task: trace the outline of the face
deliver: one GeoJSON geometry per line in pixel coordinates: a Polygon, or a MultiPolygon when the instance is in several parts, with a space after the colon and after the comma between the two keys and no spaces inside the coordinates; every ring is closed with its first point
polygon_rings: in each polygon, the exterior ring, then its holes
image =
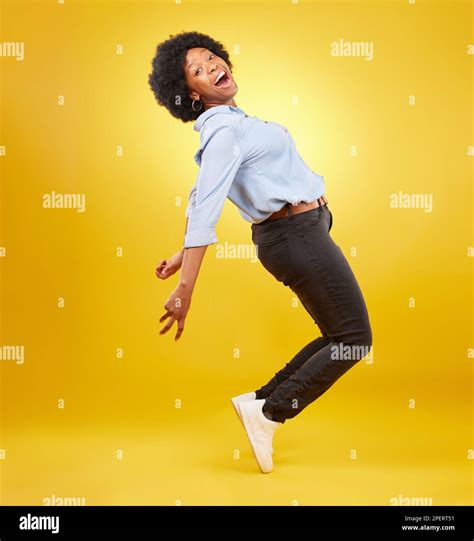
{"type": "Polygon", "coordinates": [[[239,89],[232,76],[231,71],[225,60],[213,54],[210,50],[200,47],[189,49],[187,52],[183,67],[191,99],[202,100],[204,109],[214,106],[226,104],[231,105],[235,105],[234,97],[239,89]]]}

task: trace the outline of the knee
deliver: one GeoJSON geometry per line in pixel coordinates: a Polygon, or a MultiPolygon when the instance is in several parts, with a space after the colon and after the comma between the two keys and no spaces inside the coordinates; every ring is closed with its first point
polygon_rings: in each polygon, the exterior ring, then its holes
{"type": "Polygon", "coordinates": [[[339,334],[337,338],[339,342],[346,344],[364,346],[368,348],[372,347],[372,331],[369,323],[364,323],[364,324],[354,327],[346,329],[344,332],[339,334]]]}
{"type": "Polygon", "coordinates": [[[358,341],[357,340],[358,345],[361,345],[366,347],[370,350],[372,346],[372,332],[371,327],[369,323],[367,323],[364,327],[360,334],[360,337],[358,341]]]}
{"type": "Polygon", "coordinates": [[[358,332],[353,335],[351,340],[344,342],[344,345],[349,346],[352,351],[352,356],[354,360],[360,360],[370,354],[372,350],[372,331],[369,323],[360,328],[358,332]]]}

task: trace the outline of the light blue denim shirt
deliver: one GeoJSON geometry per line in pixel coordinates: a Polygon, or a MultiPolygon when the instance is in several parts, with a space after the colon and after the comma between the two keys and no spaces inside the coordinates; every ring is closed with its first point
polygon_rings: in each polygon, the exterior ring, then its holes
{"type": "Polygon", "coordinates": [[[240,108],[228,105],[210,107],[198,117],[194,124],[194,130],[200,131],[200,145],[194,157],[200,168],[195,184],[191,189],[185,214],[189,219],[184,241],[184,248],[213,244],[217,242],[215,229],[227,197],[237,206],[242,217],[249,222],[258,223],[264,220],[287,203],[312,202],[325,193],[324,177],[311,170],[297,151],[294,141],[287,128],[280,124],[249,116],[240,108]]]}

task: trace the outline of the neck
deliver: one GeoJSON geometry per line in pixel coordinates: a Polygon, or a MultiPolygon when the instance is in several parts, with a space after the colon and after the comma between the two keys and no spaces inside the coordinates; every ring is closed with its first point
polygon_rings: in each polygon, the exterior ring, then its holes
{"type": "Polygon", "coordinates": [[[204,109],[206,110],[212,107],[222,105],[228,105],[232,106],[237,107],[234,97],[232,99],[226,102],[222,103],[210,102],[206,102],[208,103],[204,104],[204,109]]]}

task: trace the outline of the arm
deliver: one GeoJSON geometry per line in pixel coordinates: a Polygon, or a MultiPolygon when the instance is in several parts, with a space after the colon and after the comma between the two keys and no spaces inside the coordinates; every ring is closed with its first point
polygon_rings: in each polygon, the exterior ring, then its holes
{"type": "MultiPolygon", "coordinates": [[[[176,273],[182,266],[184,253],[185,249],[183,247],[176,253],[167,259],[162,259],[159,264],[155,269],[155,273],[157,277],[163,280],[168,278],[176,273]]],[[[188,227],[188,217],[190,209],[194,206],[195,189],[195,185],[191,191],[188,206],[186,209],[186,221],[184,233],[184,238],[188,227]]]]}
{"type": "MultiPolygon", "coordinates": [[[[180,287],[191,295],[195,285],[202,261],[206,252],[208,245],[189,248],[182,248],[183,256],[182,266],[178,288],[180,287]]],[[[185,232],[187,229],[188,219],[186,219],[186,227],[185,232]]]]}
{"type": "Polygon", "coordinates": [[[218,125],[210,127],[209,131],[205,134],[206,142],[200,166],[200,171],[195,187],[192,191],[192,203],[188,207],[183,252],[182,266],[179,283],[164,306],[166,311],[160,319],[160,323],[169,317],[170,319],[159,334],[165,334],[177,320],[178,328],[175,338],[176,341],[183,332],[185,319],[191,303],[191,298],[202,262],[208,245],[217,242],[215,228],[231,185],[243,158],[234,129],[230,126],[218,125]]]}
{"type": "Polygon", "coordinates": [[[207,127],[201,145],[203,149],[200,165],[200,171],[196,183],[195,189],[191,196],[193,202],[188,211],[188,224],[184,244],[185,248],[214,244],[217,240],[215,229],[230,189],[236,174],[243,160],[243,155],[233,126],[218,124],[207,127]]]}
{"type": "Polygon", "coordinates": [[[189,248],[185,248],[184,251],[183,262],[181,271],[179,284],[178,287],[180,287],[191,295],[193,291],[202,262],[208,246],[204,244],[204,246],[189,248]]]}

